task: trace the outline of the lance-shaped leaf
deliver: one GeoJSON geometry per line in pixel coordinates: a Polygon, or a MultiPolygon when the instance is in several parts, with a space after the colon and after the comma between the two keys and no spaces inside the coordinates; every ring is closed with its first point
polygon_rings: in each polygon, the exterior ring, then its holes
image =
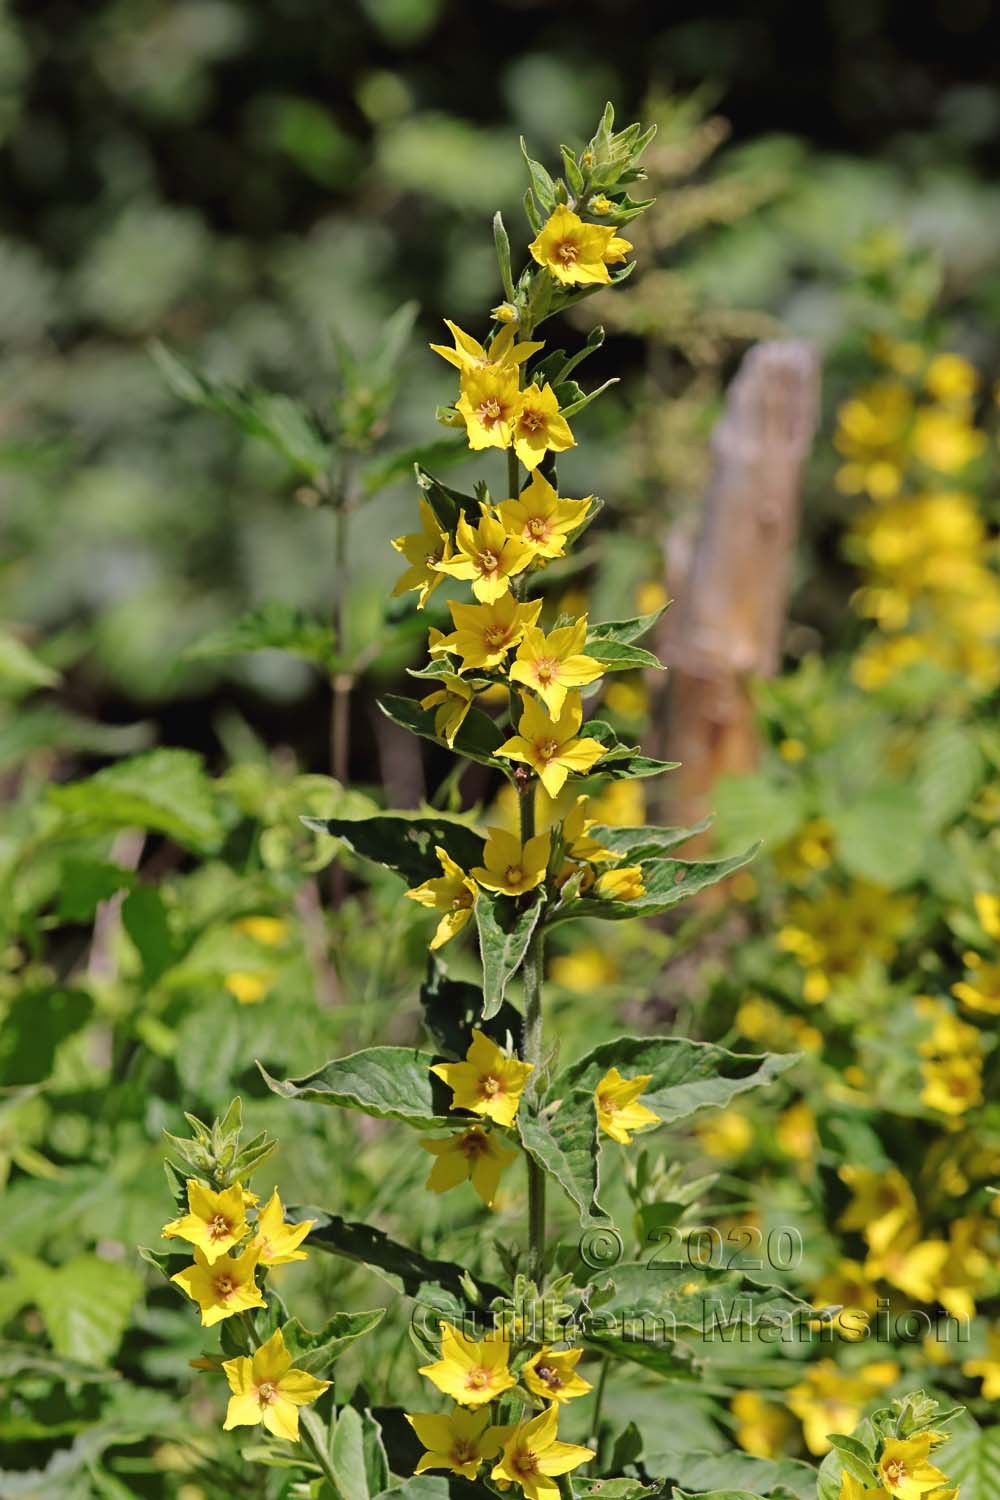
{"type": "Polygon", "coordinates": [[[568,1100],[556,1101],[536,1112],[526,1104],[518,1111],[517,1128],[524,1149],[543,1171],[561,1187],[578,1211],[581,1223],[587,1224],[592,1218],[607,1218],[597,1199],[600,1179],[596,1113],[592,1096],[576,1093],[568,1100]]]}
{"type": "Polygon", "coordinates": [[[315,1331],[305,1328],[296,1317],[284,1324],[282,1330],[285,1345],[296,1366],[320,1375],[351,1344],[377,1326],[384,1316],[385,1308],[378,1308],[354,1313],[337,1312],[333,1314],[320,1329],[315,1331]]]}
{"type": "Polygon", "coordinates": [[[644,896],[622,901],[589,896],[580,898],[560,912],[555,920],[563,920],[570,917],[586,917],[607,920],[621,920],[658,915],[698,892],[716,884],[747,864],[756,854],[759,846],[754,846],[741,854],[725,860],[701,862],[660,859],[640,860],[645,890],[644,896]]]}
{"type": "Polygon", "coordinates": [[[443,874],[434,847],[439,845],[465,870],[482,861],[484,840],[465,824],[440,815],[391,813],[360,819],[332,819],[302,818],[303,823],[310,828],[328,833],[347,845],[353,852],[397,872],[412,886],[443,874]]]}
{"type": "Polygon", "coordinates": [[[594,769],[594,773],[614,779],[629,779],[650,777],[676,768],[678,763],[666,762],[643,755],[638,748],[622,744],[610,725],[601,720],[589,720],[582,726],[581,734],[597,740],[605,747],[603,756],[594,769]]]}
{"type": "Polygon", "coordinates": [[[710,819],[706,819],[688,828],[664,828],[652,826],[625,828],[596,825],[590,829],[590,836],[605,848],[632,862],[661,858],[675,848],[707,830],[710,825],[710,819]]]}
{"type": "Polygon", "coordinates": [[[403,1047],[377,1046],[330,1062],[315,1072],[297,1080],[276,1080],[258,1061],[258,1067],[269,1089],[283,1097],[359,1110],[375,1118],[393,1119],[421,1129],[455,1124],[455,1116],[449,1116],[446,1088],[428,1071],[435,1060],[434,1055],[403,1047]]]}
{"type": "Polygon", "coordinates": [[[507,985],[522,965],[530,942],[538,923],[543,904],[543,897],[537,892],[530,904],[522,908],[510,898],[481,891],[476,904],[476,915],[483,970],[483,1017],[488,1019],[497,1013],[504,1000],[507,985]]]}
{"type": "Polygon", "coordinates": [[[483,764],[494,765],[493,755],[502,743],[504,736],[493,720],[474,707],[468,712],[451,748],[435,731],[435,711],[422,709],[417,701],[396,695],[388,695],[378,701],[379,708],[387,717],[411,732],[451,749],[454,753],[483,764]]]}
{"type": "Polygon", "coordinates": [[[425,494],[439,524],[445,531],[453,534],[462,515],[473,521],[479,520],[480,506],[477,498],[455,490],[443,484],[418,463],[415,467],[416,482],[425,494]]]}
{"type": "Polygon", "coordinates": [[[653,653],[634,645],[597,637],[586,642],[585,651],[588,656],[602,663],[606,670],[628,670],[663,669],[663,664],[653,653]]]}
{"type": "Polygon", "coordinates": [[[659,609],[627,620],[596,623],[590,626],[587,634],[585,650],[592,655],[591,648],[599,642],[617,643],[623,645],[630,644],[641,638],[656,623],[668,606],[664,605],[659,609]]]}
{"type": "Polygon", "coordinates": [[[477,1312],[485,1328],[489,1326],[489,1316],[482,1311],[493,1299],[503,1296],[501,1289],[486,1281],[476,1280],[474,1286],[476,1302],[470,1294],[473,1285],[467,1269],[454,1263],[430,1258],[397,1242],[381,1230],[367,1224],[349,1221],[311,1206],[299,1206],[289,1210],[289,1218],[296,1223],[307,1218],[316,1221],[309,1235],[309,1247],[368,1265],[393,1287],[419,1303],[426,1312],[423,1327],[428,1334],[436,1334],[438,1317],[459,1320],[477,1312]]]}
{"type": "Polygon", "coordinates": [[[492,1015],[484,1018],[484,1002],[482,990],[471,983],[449,979],[444,965],[435,953],[430,953],[427,978],[421,988],[420,998],[426,1027],[432,1040],[444,1055],[455,1058],[464,1057],[472,1040],[472,1028],[478,1028],[503,1048],[507,1043],[508,1034],[512,1039],[519,1035],[522,1025],[522,1015],[506,1000],[492,1015]]]}

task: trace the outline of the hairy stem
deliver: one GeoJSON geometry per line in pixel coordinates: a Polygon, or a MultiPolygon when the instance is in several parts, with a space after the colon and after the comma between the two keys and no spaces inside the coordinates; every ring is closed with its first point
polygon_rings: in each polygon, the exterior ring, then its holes
{"type": "MultiPolygon", "coordinates": [[[[533,1081],[537,1081],[542,1055],[543,1028],[542,1013],[543,936],[540,922],[528,947],[523,966],[523,978],[525,1005],[522,1045],[523,1060],[534,1066],[533,1081]]],[[[527,1155],[529,1212],[528,1276],[540,1285],[544,1268],[545,1236],[545,1173],[531,1157],[527,1155]]],[[[532,777],[521,786],[519,804],[522,847],[534,834],[534,815],[535,781],[532,777]]]]}
{"type": "MultiPolygon", "coordinates": [[[[350,765],[350,725],[351,697],[355,682],[354,674],[343,666],[346,641],[348,580],[347,557],[349,497],[347,475],[334,499],[334,529],[333,626],[338,664],[331,670],[330,683],[332,698],[329,751],[331,776],[344,788],[348,784],[350,765]]],[[[346,871],[338,859],[331,865],[331,898],[334,908],[340,908],[346,894],[346,871]]]]}

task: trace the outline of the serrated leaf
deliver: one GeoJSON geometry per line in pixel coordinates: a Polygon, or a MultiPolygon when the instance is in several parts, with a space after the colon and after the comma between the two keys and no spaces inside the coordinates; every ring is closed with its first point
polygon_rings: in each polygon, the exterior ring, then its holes
{"type": "Polygon", "coordinates": [[[423,1129],[455,1124],[455,1116],[449,1116],[447,1091],[429,1070],[435,1059],[433,1055],[404,1047],[376,1046],[328,1063],[311,1074],[296,1080],[277,1080],[258,1062],[257,1066],[269,1088],[282,1097],[358,1110],[375,1118],[392,1119],[423,1129]]]}
{"type": "Polygon", "coordinates": [[[827,816],[835,835],[839,859],[850,875],[893,889],[909,884],[923,872],[928,852],[927,834],[920,802],[915,787],[899,785],[883,785],[860,795],[849,804],[828,809],[827,816]]]}
{"type": "Polygon", "coordinates": [[[412,886],[442,875],[441,866],[434,847],[440,845],[465,870],[482,863],[484,840],[465,824],[440,815],[391,813],[363,819],[302,819],[307,826],[327,832],[345,844],[352,852],[397,872],[412,886]]]}
{"type": "Polygon", "coordinates": [[[242,616],[236,620],[211,632],[185,649],[184,656],[188,659],[220,658],[269,650],[282,651],[321,666],[329,667],[335,659],[334,643],[329,626],[284,604],[272,603],[242,616]]]}
{"type": "Polygon", "coordinates": [[[632,900],[616,900],[585,896],[572,903],[559,914],[559,920],[582,917],[614,921],[656,916],[698,893],[715,885],[746,865],[755,857],[759,846],[755,846],[741,854],[724,860],[699,862],[695,861],[657,859],[640,861],[645,891],[644,895],[632,900]]]}
{"type": "Polygon", "coordinates": [[[493,720],[475,708],[469,711],[451,747],[435,732],[435,711],[422,709],[417,701],[394,695],[388,695],[378,700],[378,707],[392,721],[420,736],[452,750],[456,754],[483,764],[492,765],[495,751],[503,743],[504,737],[493,720]]]}
{"type": "Polygon", "coordinates": [[[497,1013],[504,1001],[507,985],[520,969],[541,914],[544,899],[539,894],[525,907],[502,895],[495,897],[487,891],[480,891],[475,910],[483,972],[483,1018],[488,1019],[497,1013]]]}
{"type": "Polygon", "coordinates": [[[75,821],[108,829],[137,827],[166,835],[182,846],[200,853],[214,853],[222,844],[223,830],[213,795],[213,788],[197,753],[181,749],[157,749],[107,767],[82,780],[48,789],[47,798],[75,821]]]}

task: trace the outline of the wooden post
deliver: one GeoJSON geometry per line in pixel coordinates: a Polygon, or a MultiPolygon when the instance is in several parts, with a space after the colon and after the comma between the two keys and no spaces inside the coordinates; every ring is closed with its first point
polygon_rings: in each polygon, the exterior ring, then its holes
{"type": "Polygon", "coordinates": [[[730,388],[724,412],[712,438],[712,471],[696,535],[675,530],[667,544],[668,590],[676,602],[663,618],[659,648],[670,669],[667,701],[666,753],[682,766],[666,780],[672,823],[694,824],[711,811],[711,788],[721,775],[751,770],[757,761],[758,741],[749,687],[752,676],[772,676],[778,671],[800,499],[801,475],[818,419],[819,364],[810,345],[791,340],[763,343],[750,350],[730,388]]]}

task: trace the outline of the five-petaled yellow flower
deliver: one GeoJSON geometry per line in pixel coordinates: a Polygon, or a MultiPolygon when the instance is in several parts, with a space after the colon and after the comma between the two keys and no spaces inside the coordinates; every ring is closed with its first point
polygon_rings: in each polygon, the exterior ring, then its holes
{"type": "Polygon", "coordinates": [[[518,375],[516,367],[505,365],[492,365],[465,373],[461,381],[461,393],[455,407],[465,420],[467,438],[470,448],[477,450],[493,447],[508,448],[512,442],[513,424],[521,408],[521,395],[518,384],[518,375]]]}
{"type": "Polygon", "coordinates": [[[484,867],[474,867],[471,873],[484,888],[512,896],[518,896],[539,886],[544,881],[550,852],[551,835],[547,833],[534,836],[523,846],[517,836],[499,828],[489,826],[484,851],[484,867]]]}
{"type": "Polygon", "coordinates": [[[419,1368],[419,1373],[425,1376],[444,1393],[463,1406],[481,1407],[515,1385],[516,1381],[509,1369],[510,1344],[498,1333],[488,1334],[479,1342],[469,1339],[456,1327],[446,1322],[441,1323],[441,1356],[439,1360],[419,1368]]]}
{"type": "Polygon", "coordinates": [[[591,1448],[557,1441],[558,1406],[554,1403],[540,1414],[514,1427],[505,1441],[502,1455],[491,1471],[491,1478],[502,1487],[517,1483],[528,1500],[558,1500],[559,1488],[554,1478],[592,1460],[594,1456],[591,1448]]]}
{"type": "Polygon", "coordinates": [[[595,893],[599,898],[617,901],[639,900],[645,893],[642,867],[637,865],[632,866],[620,866],[613,870],[603,872],[598,878],[595,885],[595,893]]]}
{"type": "Polygon", "coordinates": [[[514,419],[513,444],[517,456],[526,469],[535,470],[548,450],[559,454],[576,445],[569,424],[561,414],[554,390],[547,384],[541,387],[533,383],[522,391],[521,405],[514,419]]]}
{"type": "Polygon", "coordinates": [[[434,730],[436,735],[444,740],[449,747],[453,749],[455,740],[472,704],[474,695],[472,687],[457,674],[449,674],[439,679],[441,686],[420,701],[421,708],[428,710],[435,707],[434,730]]]}
{"type": "Polygon", "coordinates": [[[426,500],[420,499],[419,508],[422,530],[392,539],[392,545],[410,564],[394,585],[392,596],[396,597],[413,590],[419,590],[418,608],[423,609],[429,596],[442,581],[443,576],[436,566],[451,556],[451,544],[449,536],[441,529],[430,505],[426,500]]]}
{"type": "Polygon", "coordinates": [[[877,1472],[883,1486],[895,1500],[919,1500],[928,1491],[947,1485],[947,1476],[927,1461],[933,1439],[930,1433],[925,1432],[908,1439],[885,1439],[882,1453],[878,1461],[877,1472]]]}
{"type": "Polygon", "coordinates": [[[473,1028],[473,1040],[468,1049],[464,1061],[432,1065],[430,1071],[443,1080],[453,1092],[451,1109],[464,1109],[491,1119],[497,1124],[507,1127],[513,1124],[527,1079],[534,1066],[509,1056],[482,1032],[473,1028]]]}
{"type": "Polygon", "coordinates": [[[616,855],[590,836],[590,830],[597,825],[597,820],[587,816],[590,799],[585,795],[580,795],[564,819],[562,826],[562,836],[565,843],[565,852],[571,859],[591,863],[599,863],[615,859],[616,855]]]}
{"type": "Polygon", "coordinates": [[[436,1158],[425,1186],[435,1193],[444,1193],[468,1180],[486,1206],[492,1208],[502,1172],[518,1153],[503,1146],[497,1137],[478,1126],[470,1126],[467,1130],[443,1140],[422,1139],[419,1144],[436,1158]]]}
{"type": "Polygon", "coordinates": [[[214,1191],[195,1179],[187,1179],[188,1213],[164,1225],[161,1233],[164,1238],[181,1238],[195,1245],[203,1254],[206,1264],[210,1265],[238,1243],[247,1234],[243,1190],[238,1183],[222,1191],[214,1191]]]}
{"type": "Polygon", "coordinates": [[[224,1429],[261,1424],[276,1437],[297,1441],[299,1437],[298,1408],[312,1403],[330,1387],[331,1382],[319,1379],[302,1370],[292,1367],[292,1358],[285,1346],[282,1333],[279,1328],[251,1357],[238,1357],[222,1363],[232,1393],[228,1405],[224,1429]]]}
{"type": "Polygon", "coordinates": [[[503,661],[508,651],[520,641],[525,628],[535,624],[542,606],[541,599],[519,605],[508,591],[492,604],[468,604],[452,602],[450,606],[455,629],[451,634],[436,639],[430,647],[431,654],[452,653],[462,658],[462,670],[497,667],[503,661]]]}
{"type": "Polygon", "coordinates": [[[236,1313],[264,1305],[264,1299],[255,1281],[255,1272],[260,1256],[259,1250],[247,1250],[237,1258],[224,1254],[210,1263],[201,1250],[196,1247],[194,1264],[170,1277],[200,1308],[202,1326],[210,1327],[236,1313]]]}
{"type": "Polygon", "coordinates": [[[532,1393],[555,1403],[565,1403],[592,1390],[592,1384],[576,1373],[576,1367],[582,1355],[582,1349],[552,1350],[546,1346],[536,1353],[524,1366],[521,1373],[525,1383],[532,1393]]]}
{"type": "Polygon", "coordinates": [[[550,717],[544,706],[533,699],[526,699],[517,732],[495,751],[496,755],[528,764],[536,772],[550,798],[558,796],[571,773],[586,774],[604,755],[604,747],[600,742],[590,737],[576,738],[582,722],[582,706],[579,692],[568,693],[561,713],[555,718],[550,717]]]}
{"type": "Polygon", "coordinates": [[[489,1412],[456,1408],[449,1414],[404,1414],[427,1451],[421,1457],[414,1472],[419,1474],[431,1469],[445,1468],[470,1480],[474,1480],[483,1461],[492,1460],[498,1454],[506,1429],[491,1426],[489,1412]]]}
{"type": "Polygon", "coordinates": [[[550,559],[564,555],[567,537],[585,521],[592,502],[592,496],[581,499],[560,498],[551,483],[536,469],[530,482],[517,497],[503,500],[495,508],[506,530],[531,548],[537,557],[550,559]]]}
{"type": "Polygon", "coordinates": [[[605,670],[601,662],[583,653],[587,630],[587,616],[582,616],[572,625],[559,627],[546,634],[538,627],[526,628],[509,673],[510,678],[533,689],[543,701],[550,714],[557,715],[562,711],[568,690],[582,687],[598,679],[605,670]]]}
{"type": "Polygon", "coordinates": [[[254,1237],[249,1248],[258,1252],[261,1265],[268,1266],[280,1265],[307,1259],[307,1252],[299,1248],[315,1224],[315,1220],[308,1220],[295,1224],[285,1222],[283,1207],[276,1187],[271,1197],[259,1213],[254,1237]]]}
{"type": "Polygon", "coordinates": [[[510,324],[499,331],[487,348],[446,318],[445,323],[454,338],[454,348],[432,343],[429,347],[464,374],[494,367],[512,366],[516,368],[544,346],[543,342],[523,341],[515,344],[516,328],[510,324]]]}
{"type": "Polygon", "coordinates": [[[511,577],[523,571],[533,559],[532,549],[506,531],[501,521],[484,509],[481,519],[476,527],[472,527],[463,514],[459,519],[456,530],[456,550],[452,556],[438,565],[438,570],[462,581],[471,581],[473,593],[481,603],[492,604],[509,590],[511,577]]]}
{"type": "Polygon", "coordinates": [[[617,1068],[611,1067],[598,1084],[594,1095],[598,1121],[602,1131],[616,1141],[624,1145],[631,1144],[631,1133],[659,1123],[661,1118],[637,1101],[653,1075],[638,1075],[631,1079],[623,1079],[617,1068]]]}
{"type": "Polygon", "coordinates": [[[406,892],[407,897],[423,906],[444,912],[429,946],[432,951],[438,949],[459,933],[472,916],[478,893],[475,883],[448,854],[442,846],[435,846],[435,851],[444,875],[425,881],[419,886],[406,892]]]}
{"type": "Polygon", "coordinates": [[[587,224],[565,205],[560,203],[529,247],[529,251],[536,262],[546,267],[562,285],[607,284],[610,280],[607,264],[621,261],[632,246],[628,241],[617,236],[613,226],[587,224]]]}

